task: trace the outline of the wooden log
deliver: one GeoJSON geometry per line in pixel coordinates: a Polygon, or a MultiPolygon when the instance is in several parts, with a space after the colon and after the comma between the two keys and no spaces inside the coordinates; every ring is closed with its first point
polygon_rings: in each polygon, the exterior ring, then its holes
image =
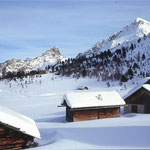
{"type": "Polygon", "coordinates": [[[20,150],[26,148],[33,147],[33,142],[34,144],[33,140],[34,138],[28,135],[21,133],[23,132],[16,131],[5,126],[6,125],[0,124],[0,150],[20,150]]]}

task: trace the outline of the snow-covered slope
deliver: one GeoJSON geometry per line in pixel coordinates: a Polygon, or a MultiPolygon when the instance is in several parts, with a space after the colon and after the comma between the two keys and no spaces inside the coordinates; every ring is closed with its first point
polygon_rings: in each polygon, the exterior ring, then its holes
{"type": "Polygon", "coordinates": [[[101,52],[105,51],[109,49],[113,51],[117,49],[119,45],[119,47],[125,45],[129,45],[135,41],[139,40],[138,39],[143,37],[149,34],[150,32],[150,22],[147,21],[143,19],[139,18],[137,18],[134,22],[129,25],[125,27],[119,32],[116,33],[111,36],[106,40],[104,40],[101,42],[98,41],[92,48],[82,53],[80,53],[79,52],[78,57],[83,55],[85,56],[89,56],[93,54],[99,54],[101,52]]]}
{"type": "MultiPolygon", "coordinates": [[[[1,105],[16,111],[33,119],[34,119],[39,130],[41,135],[41,139],[36,139],[38,145],[34,150],[50,150],[52,149],[56,150],[60,149],[64,150],[65,149],[73,150],[78,149],[82,150],[89,149],[150,149],[150,114],[130,114],[122,115],[118,118],[111,118],[88,121],[74,122],[67,122],[65,117],[66,115],[66,111],[64,107],[57,107],[60,105],[62,98],[65,93],[69,93],[78,92],[80,90],[75,90],[77,86],[84,85],[89,87],[89,92],[102,91],[106,91],[116,90],[120,95],[124,96],[136,83],[141,80],[140,78],[132,81],[125,83],[127,88],[123,89],[118,82],[111,82],[110,88],[107,87],[106,82],[102,81],[98,82],[96,78],[88,79],[90,78],[79,78],[78,80],[71,78],[53,76],[53,74],[47,74],[43,75],[39,78],[35,76],[31,85],[30,79],[33,79],[29,76],[23,80],[17,79],[17,81],[10,81],[8,80],[0,81],[0,103],[1,105]],[[24,89],[21,85],[21,82],[24,86],[24,89]],[[132,82],[134,81],[135,83],[133,86],[132,82]],[[27,81],[27,84],[24,83],[27,81]]],[[[82,93],[85,91],[80,91],[82,93]]]]}
{"type": "Polygon", "coordinates": [[[74,60],[70,63],[66,62],[65,67],[60,65],[60,67],[59,74],[64,75],[68,75],[67,69],[68,70],[70,70],[69,75],[75,77],[86,76],[90,77],[90,78],[95,76],[100,80],[119,80],[125,82],[130,79],[134,77],[145,77],[150,76],[150,22],[147,21],[142,19],[138,18],[133,23],[128,26],[127,26],[119,32],[110,37],[106,40],[104,40],[100,43],[101,42],[97,42],[95,46],[89,50],[85,52],[78,54],[78,55],[75,60],[74,60]]]}
{"type": "Polygon", "coordinates": [[[51,66],[57,63],[58,62],[65,61],[63,60],[67,59],[66,57],[62,56],[57,46],[54,46],[56,47],[50,49],[45,52],[40,56],[33,59],[29,58],[28,58],[24,61],[23,61],[19,59],[14,59],[8,60],[3,63],[0,64],[0,76],[2,76],[2,73],[12,72],[16,72],[20,71],[29,72],[33,70],[41,69],[45,69],[45,67],[49,65],[51,66]]]}

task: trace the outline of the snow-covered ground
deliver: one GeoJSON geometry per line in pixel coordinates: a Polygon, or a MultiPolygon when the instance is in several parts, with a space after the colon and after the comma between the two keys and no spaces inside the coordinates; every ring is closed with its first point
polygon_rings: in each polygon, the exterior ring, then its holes
{"type": "Polygon", "coordinates": [[[150,148],[150,114],[129,114],[123,115],[119,118],[104,119],[88,121],[76,122],[66,122],[65,117],[65,108],[57,107],[60,105],[62,98],[65,93],[74,92],[80,92],[76,90],[76,86],[88,86],[89,90],[87,91],[95,91],[114,90],[118,91],[121,96],[123,96],[140,80],[131,81],[126,84],[127,90],[124,85],[120,86],[118,82],[110,83],[110,87],[108,89],[106,82],[97,81],[96,79],[90,79],[86,78],[77,80],[72,78],[59,77],[52,74],[48,74],[41,77],[32,79],[27,78],[23,81],[17,80],[17,82],[13,81],[10,82],[6,81],[0,81],[0,105],[4,106],[27,116],[34,119],[40,131],[41,137],[43,139],[34,139],[38,143],[38,147],[32,149],[42,150],[57,149],[95,149],[106,148],[110,149],[131,148],[137,148],[141,149],[146,148],[150,148]]]}

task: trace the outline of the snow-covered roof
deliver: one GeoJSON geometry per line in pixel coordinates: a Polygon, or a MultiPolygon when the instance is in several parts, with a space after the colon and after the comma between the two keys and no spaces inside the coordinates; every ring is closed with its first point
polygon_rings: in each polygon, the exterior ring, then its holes
{"type": "Polygon", "coordinates": [[[141,88],[142,88],[142,87],[150,92],[150,84],[145,84],[143,85],[141,84],[137,86],[132,89],[124,96],[123,95],[123,99],[125,99],[132,95],[134,93],[141,88]]]}
{"type": "Polygon", "coordinates": [[[9,127],[28,135],[35,137],[40,139],[40,134],[38,128],[37,128],[35,123],[32,119],[20,114],[9,109],[5,108],[1,106],[0,107],[0,123],[6,124],[9,127]]]}
{"type": "Polygon", "coordinates": [[[139,82],[139,85],[143,85],[144,84],[148,81],[150,80],[150,77],[147,77],[143,79],[139,82]]]}
{"type": "Polygon", "coordinates": [[[124,101],[119,94],[115,91],[102,91],[98,92],[82,92],[65,94],[63,97],[62,105],[64,103],[64,99],[65,100],[68,106],[72,108],[76,108],[89,107],[111,106],[121,105],[125,105],[125,102],[124,101]]]}
{"type": "Polygon", "coordinates": [[[86,86],[79,86],[75,89],[79,90],[84,89],[88,89],[88,87],[86,86]]]}
{"type": "Polygon", "coordinates": [[[141,86],[150,92],[150,84],[143,84],[145,85],[141,86]]]}

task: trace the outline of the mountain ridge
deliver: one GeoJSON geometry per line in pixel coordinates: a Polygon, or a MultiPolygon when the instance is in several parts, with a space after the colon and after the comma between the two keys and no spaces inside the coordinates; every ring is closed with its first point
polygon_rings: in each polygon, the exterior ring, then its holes
{"type": "Polygon", "coordinates": [[[98,53],[103,52],[109,49],[112,51],[118,46],[128,42],[132,42],[136,40],[149,34],[150,32],[150,22],[147,21],[141,18],[137,18],[136,20],[129,25],[124,27],[123,29],[118,32],[117,32],[112,35],[107,39],[105,41],[105,39],[101,42],[98,41],[93,47],[86,51],[78,54],[77,57],[81,57],[82,55],[87,56],[87,57],[92,55],[93,54],[100,54],[98,53]]]}
{"type": "Polygon", "coordinates": [[[138,76],[145,77],[150,75],[150,22],[147,21],[140,18],[138,18],[129,25],[124,27],[122,30],[109,37],[107,40],[103,40],[100,44],[99,40],[92,48],[85,52],[78,54],[78,56],[74,58],[70,58],[66,61],[66,57],[62,56],[57,46],[45,52],[40,56],[33,59],[28,58],[26,61],[12,59],[0,65],[0,72],[4,73],[11,72],[23,71],[28,72],[39,69],[44,69],[49,65],[53,68],[52,71],[59,75],[66,76],[71,76],[76,78],[88,76],[89,77],[95,77],[99,80],[117,80],[126,81],[133,78],[134,76],[138,76]]]}
{"type": "Polygon", "coordinates": [[[57,46],[54,46],[54,47],[48,50],[43,53],[42,54],[42,55],[32,59],[33,58],[28,58],[25,60],[24,61],[20,59],[13,59],[15,58],[8,60],[7,60],[3,63],[0,64],[0,77],[5,76],[8,72],[12,72],[16,73],[20,71],[22,71],[26,73],[29,73],[31,71],[41,69],[45,69],[45,67],[50,66],[52,66],[62,61],[65,61],[67,58],[62,55],[59,50],[57,46]]]}
{"type": "Polygon", "coordinates": [[[112,81],[119,80],[123,82],[128,81],[128,80],[133,78],[134,77],[146,77],[150,76],[150,27],[150,23],[141,19],[137,19],[132,23],[128,26],[124,27],[122,31],[118,32],[112,36],[111,36],[105,41],[101,43],[98,41],[92,48],[85,52],[78,54],[76,58],[72,59],[67,62],[60,64],[57,74],[59,74],[65,76],[71,76],[77,78],[82,77],[86,77],[86,76],[90,78],[95,77],[99,80],[110,80],[112,81]],[[122,43],[120,42],[120,38],[121,38],[123,37],[122,43]],[[116,41],[114,40],[118,41],[113,45],[114,44],[112,43],[116,41]]]}

